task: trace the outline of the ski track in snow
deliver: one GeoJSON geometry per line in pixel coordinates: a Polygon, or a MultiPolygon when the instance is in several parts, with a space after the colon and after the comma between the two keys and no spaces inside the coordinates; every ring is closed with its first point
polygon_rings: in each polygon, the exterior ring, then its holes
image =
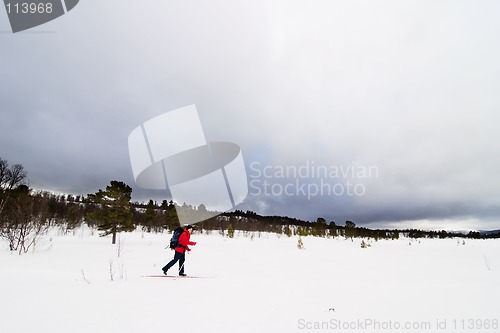
{"type": "MultiPolygon", "coordinates": [[[[0,293],[2,300],[0,307],[2,332],[266,332],[293,332],[318,331],[318,325],[327,331],[345,331],[335,326],[342,322],[353,323],[351,331],[370,331],[374,327],[355,326],[368,320],[380,325],[414,323],[430,323],[433,332],[446,319],[446,328],[440,332],[456,332],[452,320],[498,320],[500,304],[500,240],[466,240],[465,245],[455,239],[387,240],[371,241],[371,248],[360,248],[361,239],[347,240],[341,238],[329,239],[303,237],[304,250],[297,249],[297,238],[256,232],[253,238],[237,232],[234,240],[215,235],[193,234],[192,240],[198,242],[186,259],[186,274],[211,278],[203,279],[163,279],[143,278],[148,275],[162,275],[161,269],[173,256],[173,251],[164,249],[171,235],[136,232],[119,234],[119,245],[112,245],[109,237],[99,237],[97,232],[82,227],[67,235],[54,230],[40,241],[34,252],[21,256],[9,252],[4,241],[0,242],[0,293]]],[[[177,265],[168,273],[174,275],[177,265]]]]}

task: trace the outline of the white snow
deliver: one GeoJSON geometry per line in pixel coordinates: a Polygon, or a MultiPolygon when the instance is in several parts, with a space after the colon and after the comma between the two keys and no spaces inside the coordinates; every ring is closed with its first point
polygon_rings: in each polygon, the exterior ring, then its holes
{"type": "Polygon", "coordinates": [[[53,229],[37,246],[34,252],[24,255],[10,253],[5,242],[0,242],[0,331],[5,332],[281,332],[349,331],[434,331],[452,332],[475,331],[498,331],[500,316],[500,240],[465,240],[465,245],[456,239],[409,239],[370,241],[372,246],[365,249],[360,248],[361,239],[326,239],[310,237],[303,238],[305,249],[297,249],[297,237],[290,237],[255,233],[253,238],[237,231],[234,239],[225,238],[215,233],[211,235],[193,234],[191,239],[198,242],[186,259],[186,273],[207,278],[199,279],[148,278],[144,275],[162,275],[161,269],[174,255],[165,248],[171,235],[136,232],[119,234],[119,244],[112,245],[109,237],[99,237],[97,232],[83,227],[66,236],[53,229]],[[413,329],[404,330],[406,324],[413,329]]]}

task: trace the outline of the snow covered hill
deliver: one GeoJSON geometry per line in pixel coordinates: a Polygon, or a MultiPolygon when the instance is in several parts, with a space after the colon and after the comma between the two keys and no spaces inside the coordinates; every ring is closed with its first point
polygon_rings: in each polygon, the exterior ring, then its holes
{"type": "Polygon", "coordinates": [[[445,331],[499,331],[500,314],[500,240],[474,240],[440,239],[366,241],[372,246],[361,249],[361,239],[328,239],[308,237],[303,238],[305,249],[297,249],[297,237],[278,236],[273,234],[245,234],[236,232],[234,240],[217,235],[193,234],[192,239],[198,242],[186,259],[186,273],[204,277],[200,279],[149,278],[144,276],[161,274],[161,267],[173,257],[173,252],[164,249],[171,235],[136,232],[120,235],[118,244],[111,246],[109,238],[102,238],[94,231],[83,227],[66,236],[54,229],[36,246],[34,253],[19,256],[9,252],[5,242],[0,243],[1,332],[284,332],[331,331],[445,331]]]}

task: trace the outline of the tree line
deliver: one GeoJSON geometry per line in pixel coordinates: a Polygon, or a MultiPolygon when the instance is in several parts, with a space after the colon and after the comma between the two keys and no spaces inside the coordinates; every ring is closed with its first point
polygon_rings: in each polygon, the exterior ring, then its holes
{"type": "MultiPolygon", "coordinates": [[[[120,232],[132,231],[140,228],[148,232],[173,231],[179,224],[178,214],[199,218],[214,215],[203,205],[193,206],[165,200],[158,202],[151,200],[145,203],[131,201],[132,188],[123,182],[114,180],[104,189],[99,189],[96,193],[85,195],[64,195],[30,189],[26,183],[27,173],[22,165],[18,164],[10,166],[8,162],[0,158],[0,237],[8,241],[9,249],[20,253],[27,252],[51,226],[57,226],[68,232],[84,223],[101,231],[103,236],[112,235],[112,243],[116,243],[116,235],[120,232]]],[[[353,221],[346,221],[344,225],[338,225],[333,221],[328,222],[322,217],[313,222],[280,216],[262,216],[254,212],[237,210],[219,214],[196,224],[198,232],[219,230],[221,234],[233,236],[235,231],[248,232],[269,232],[287,235],[330,237],[388,239],[396,239],[402,236],[412,238],[500,238],[500,232],[485,234],[474,232],[466,234],[443,231],[427,231],[414,229],[394,230],[371,229],[357,226],[353,221]]]]}
{"type": "Polygon", "coordinates": [[[349,238],[372,238],[376,240],[381,239],[398,239],[402,237],[417,239],[424,238],[436,238],[440,239],[449,238],[470,238],[475,239],[500,238],[500,231],[483,234],[475,231],[471,231],[467,234],[443,230],[437,231],[433,231],[414,229],[372,229],[364,227],[358,227],[353,221],[346,221],[344,225],[338,225],[333,221],[328,222],[323,218],[318,218],[315,222],[299,220],[294,218],[279,216],[261,216],[254,212],[250,211],[245,212],[237,210],[233,212],[227,212],[197,224],[201,229],[216,230],[227,230],[230,228],[246,232],[270,232],[290,236],[340,237],[349,238]]]}

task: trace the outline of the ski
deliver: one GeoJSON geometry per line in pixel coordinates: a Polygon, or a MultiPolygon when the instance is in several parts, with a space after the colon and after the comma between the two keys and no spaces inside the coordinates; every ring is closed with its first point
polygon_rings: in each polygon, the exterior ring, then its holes
{"type": "Polygon", "coordinates": [[[175,278],[184,279],[189,278],[193,279],[198,278],[207,278],[209,277],[197,276],[183,276],[165,275],[148,275],[143,277],[156,278],[166,278],[177,279],[175,278]]]}

